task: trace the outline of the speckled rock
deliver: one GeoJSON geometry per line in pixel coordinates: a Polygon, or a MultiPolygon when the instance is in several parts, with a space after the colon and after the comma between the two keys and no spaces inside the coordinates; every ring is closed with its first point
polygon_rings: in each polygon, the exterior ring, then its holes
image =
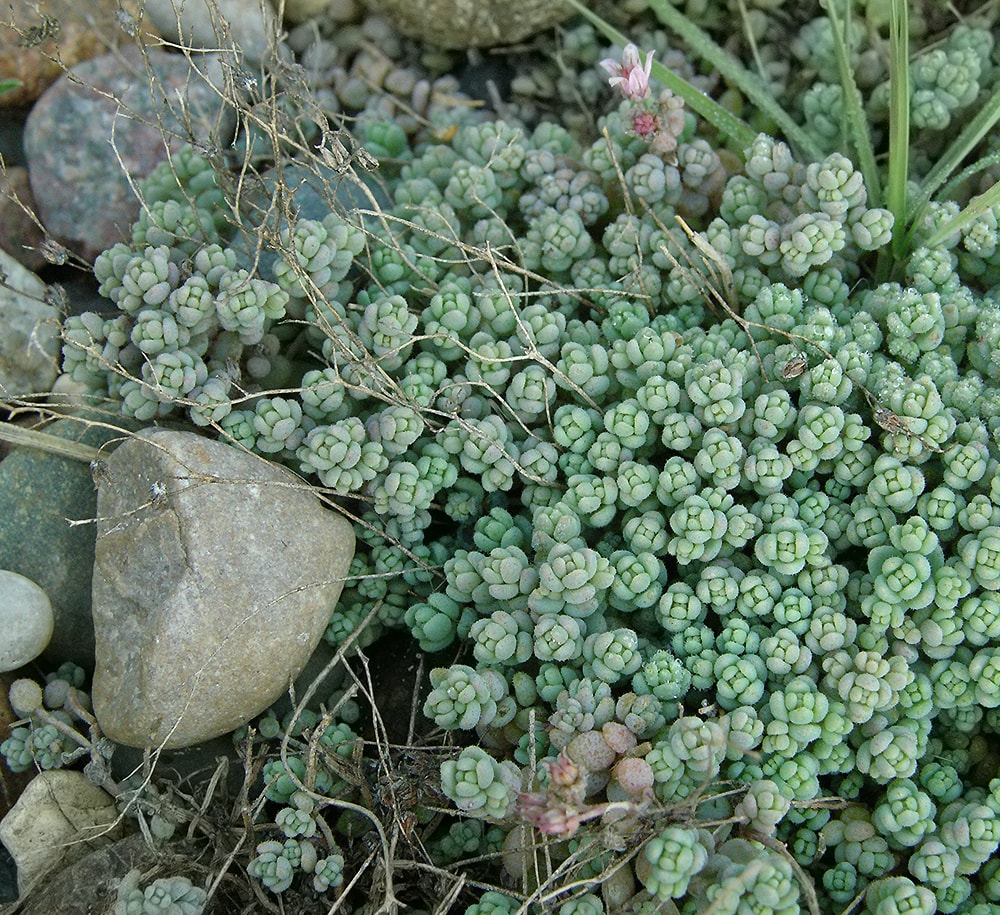
{"type": "MultiPolygon", "coordinates": [[[[0,566],[25,576],[39,584],[50,597],[55,617],[55,628],[45,656],[55,666],[68,659],[90,670],[94,662],[94,637],[91,610],[91,582],[94,560],[96,491],[88,463],[21,446],[0,462],[0,566]]],[[[44,432],[97,447],[123,433],[73,420],[62,420],[47,427],[44,432]]]]}
{"type": "Polygon", "coordinates": [[[90,783],[81,771],[49,770],[40,773],[32,780],[10,812],[0,822],[0,839],[14,858],[18,869],[18,884],[22,893],[29,889],[32,883],[56,867],[64,867],[81,858],[98,846],[108,844],[121,833],[120,826],[114,825],[118,815],[114,800],[106,791],[90,783]]]}
{"type": "Polygon", "coordinates": [[[6,282],[0,288],[0,397],[8,399],[49,392],[58,373],[59,325],[56,309],[44,302],[45,284],[6,252],[0,250],[0,271],[6,274],[6,282]]]}
{"type": "MultiPolygon", "coordinates": [[[[68,68],[112,49],[132,43],[132,38],[119,26],[115,11],[122,7],[136,18],[140,5],[138,0],[88,0],[84,3],[74,0],[34,0],[4,6],[4,22],[12,21],[16,29],[0,28],[0,79],[15,78],[22,84],[19,88],[0,97],[0,107],[18,107],[30,104],[68,68]],[[42,17],[48,17],[58,23],[58,31],[44,26],[42,17]],[[37,45],[29,46],[33,35],[43,39],[37,45]],[[62,65],[54,58],[57,51],[62,65]]],[[[152,27],[140,20],[139,27],[143,33],[149,33],[152,27]]]]}
{"type": "Polygon", "coordinates": [[[49,643],[53,632],[54,616],[50,600],[44,590],[28,578],[8,570],[0,569],[0,659],[0,673],[16,670],[38,657],[49,643]]]}
{"type": "Polygon", "coordinates": [[[426,42],[449,48],[485,47],[515,43],[564,20],[572,13],[572,9],[558,0],[362,0],[367,7],[383,16],[402,33],[426,42]]]}
{"type": "Polygon", "coordinates": [[[261,62],[268,53],[270,39],[276,32],[277,18],[270,6],[257,0],[144,0],[145,15],[165,37],[188,48],[198,49],[238,47],[246,61],[261,62]]]}
{"type": "Polygon", "coordinates": [[[186,747],[233,730],[272,704],[307,663],[336,607],[355,547],[353,528],[342,516],[326,509],[290,472],[231,447],[190,433],[148,429],[118,448],[108,460],[98,491],[98,535],[93,588],[97,662],[92,690],[93,708],[104,731],[112,740],[132,746],[186,747]]]}
{"type": "MultiPolygon", "coordinates": [[[[156,75],[156,92],[151,92],[140,52],[134,47],[82,63],[54,83],[35,104],[26,122],[24,142],[31,184],[40,218],[49,233],[88,261],[114,243],[128,238],[130,226],[139,214],[139,206],[125,173],[143,178],[166,156],[163,137],[155,125],[161,118],[167,131],[177,131],[177,137],[169,140],[174,150],[182,145],[188,129],[201,140],[210,141],[232,129],[232,119],[225,114],[217,92],[193,73],[184,56],[150,48],[146,58],[156,75]],[[177,92],[183,95],[191,123],[183,127],[171,112],[177,108],[177,92]]],[[[220,81],[218,59],[208,54],[198,64],[220,81]]]]}
{"type": "Polygon", "coordinates": [[[0,248],[12,256],[23,266],[30,270],[37,270],[45,265],[46,261],[40,250],[43,234],[25,210],[33,212],[35,208],[34,198],[30,188],[28,172],[25,167],[8,165],[5,171],[0,174],[0,248]]]}

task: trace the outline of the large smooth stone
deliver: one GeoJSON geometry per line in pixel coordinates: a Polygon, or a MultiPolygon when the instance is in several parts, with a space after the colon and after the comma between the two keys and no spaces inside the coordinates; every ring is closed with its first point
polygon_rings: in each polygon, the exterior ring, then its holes
{"type": "Polygon", "coordinates": [[[263,60],[268,51],[270,39],[278,28],[277,18],[272,7],[257,0],[145,0],[143,9],[146,17],[164,37],[190,49],[238,48],[241,55],[253,63],[263,60]]]}
{"type": "Polygon", "coordinates": [[[190,746],[237,728],[272,704],[304,667],[318,643],[339,598],[355,547],[353,528],[343,517],[327,509],[291,472],[229,446],[186,432],[147,430],[119,447],[109,459],[98,493],[98,532],[93,588],[97,664],[92,687],[93,708],[104,731],[113,741],[135,747],[163,745],[166,749],[190,746]]]}

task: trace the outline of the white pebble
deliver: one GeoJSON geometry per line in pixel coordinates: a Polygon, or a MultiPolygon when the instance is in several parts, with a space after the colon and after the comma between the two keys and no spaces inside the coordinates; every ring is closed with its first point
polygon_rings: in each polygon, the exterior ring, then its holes
{"type": "Polygon", "coordinates": [[[52,606],[44,590],[28,578],[7,570],[0,570],[0,672],[14,671],[36,658],[47,646],[53,633],[54,621],[52,606]]]}

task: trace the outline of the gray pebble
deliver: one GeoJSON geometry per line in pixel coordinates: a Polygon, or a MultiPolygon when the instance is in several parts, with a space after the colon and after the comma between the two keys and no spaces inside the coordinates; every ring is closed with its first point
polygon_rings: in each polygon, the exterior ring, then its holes
{"type": "Polygon", "coordinates": [[[52,606],[44,590],[28,578],[7,570],[0,570],[0,672],[16,670],[38,657],[47,646],[52,636],[54,621],[52,606]]]}
{"type": "MultiPolygon", "coordinates": [[[[88,261],[114,243],[128,239],[131,225],[139,216],[139,203],[126,175],[141,179],[166,157],[164,135],[170,136],[171,149],[177,150],[187,141],[212,142],[232,135],[232,117],[224,112],[218,93],[195,73],[184,56],[150,48],[143,62],[136,47],[81,63],[54,83],[35,104],[27,120],[24,139],[30,182],[40,217],[49,233],[88,261]],[[187,112],[183,125],[175,115],[181,95],[187,112]],[[146,71],[147,62],[155,75],[155,91],[151,91],[146,71]]],[[[207,54],[197,63],[221,83],[216,60],[207,54]]]]}
{"type": "Polygon", "coordinates": [[[55,308],[44,301],[46,285],[34,274],[25,268],[13,256],[0,249],[0,270],[6,277],[0,289],[0,399],[16,398],[31,394],[48,393],[58,373],[59,333],[59,319],[55,308]]]}
{"type": "Polygon", "coordinates": [[[144,14],[164,37],[187,48],[204,49],[238,47],[248,62],[259,63],[267,56],[270,40],[277,30],[276,16],[268,3],[262,3],[258,0],[145,0],[144,14]]]}

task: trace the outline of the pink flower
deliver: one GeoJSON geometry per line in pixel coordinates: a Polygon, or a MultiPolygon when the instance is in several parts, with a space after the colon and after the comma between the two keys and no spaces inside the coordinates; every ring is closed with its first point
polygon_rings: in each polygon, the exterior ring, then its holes
{"type": "Polygon", "coordinates": [[[546,764],[554,787],[561,788],[574,787],[580,780],[581,773],[578,766],[568,755],[564,749],[554,760],[547,760],[546,764]]]}
{"type": "Polygon", "coordinates": [[[643,64],[637,46],[631,43],[625,46],[621,63],[612,58],[602,60],[599,65],[608,73],[610,86],[619,90],[626,99],[641,100],[649,95],[649,83],[653,52],[648,53],[643,64]]]}
{"type": "Polygon", "coordinates": [[[639,109],[634,112],[632,120],[632,132],[636,136],[651,142],[660,132],[661,128],[660,120],[657,114],[651,111],[639,109]]]}

